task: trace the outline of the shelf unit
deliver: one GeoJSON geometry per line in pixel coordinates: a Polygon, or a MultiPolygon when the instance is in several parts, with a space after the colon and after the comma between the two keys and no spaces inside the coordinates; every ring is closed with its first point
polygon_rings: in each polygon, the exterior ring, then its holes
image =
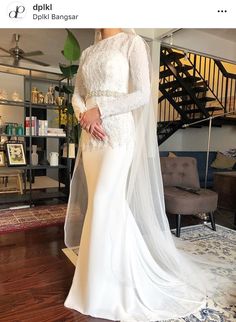
{"type": "Polygon", "coordinates": [[[34,104],[29,101],[22,101],[22,102],[7,100],[0,100],[2,106],[3,105],[9,105],[23,107],[29,107],[41,109],[51,109],[58,110],[61,108],[59,107],[54,105],[40,104],[34,104]]]}
{"type": "MultiPolygon", "coordinates": [[[[51,135],[31,135],[32,138],[56,138],[61,139],[59,138],[64,138],[67,136],[51,135]]],[[[2,136],[10,137],[14,137],[18,138],[23,137],[28,138],[31,136],[29,135],[16,135],[2,134],[2,136]]],[[[1,106],[1,102],[0,100],[0,104],[1,106]]]]}
{"type": "MultiPolygon", "coordinates": [[[[25,166],[21,166],[11,167],[11,169],[20,169],[24,170],[24,175],[25,187],[23,195],[11,194],[6,195],[4,194],[0,195],[0,205],[6,203],[25,203],[25,202],[31,206],[38,201],[55,198],[62,198],[67,200],[69,193],[69,188],[71,173],[71,160],[68,156],[69,146],[68,123],[66,123],[66,136],[48,135],[39,136],[35,135],[32,135],[32,130],[30,127],[30,135],[14,135],[2,134],[2,136],[6,136],[10,139],[23,141],[28,164],[25,166]],[[59,166],[51,166],[47,164],[40,164],[33,167],[31,157],[32,145],[35,144],[42,147],[42,153],[48,150],[49,139],[53,140],[57,140],[57,151],[59,154],[59,166]],[[40,175],[50,170],[57,171],[56,175],[58,179],[58,186],[54,188],[42,188],[37,191],[32,191],[33,177],[38,174],[40,175]],[[62,148],[64,142],[67,146],[67,157],[62,159],[62,148]],[[29,183],[29,190],[26,190],[26,181],[28,177],[29,183]]],[[[24,101],[0,100],[0,106],[9,106],[17,108],[20,107],[25,111],[23,117],[24,121],[27,115],[31,118],[36,114],[41,115],[45,119],[47,119],[48,111],[54,111],[58,114],[59,122],[58,127],[61,126],[60,121],[62,108],[55,105],[39,104],[33,104],[31,101],[31,93],[33,87],[39,87],[39,85],[35,86],[34,84],[42,84],[47,87],[51,85],[60,87],[58,95],[60,95],[60,90],[63,84],[68,84],[68,81],[62,74],[49,71],[10,66],[8,65],[0,64],[0,74],[2,78],[6,74],[11,74],[21,76],[23,77],[24,95],[24,101]]],[[[67,95],[66,100],[70,99],[69,95],[67,95]]]]}

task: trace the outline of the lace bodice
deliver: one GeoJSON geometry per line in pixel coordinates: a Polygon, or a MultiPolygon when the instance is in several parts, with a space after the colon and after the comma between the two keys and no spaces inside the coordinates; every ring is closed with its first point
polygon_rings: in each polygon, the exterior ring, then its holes
{"type": "Polygon", "coordinates": [[[79,67],[76,78],[74,96],[73,94],[72,103],[74,110],[76,116],[90,108],[98,106],[101,114],[102,124],[107,136],[105,141],[100,141],[92,138],[90,134],[83,130],[81,139],[82,141],[82,148],[91,147],[100,147],[106,145],[114,146],[127,143],[134,137],[134,123],[132,115],[132,110],[140,107],[148,102],[150,94],[150,85],[148,59],[145,43],[140,36],[122,32],[113,36],[101,40],[97,43],[90,46],[82,52],[79,67]]]}

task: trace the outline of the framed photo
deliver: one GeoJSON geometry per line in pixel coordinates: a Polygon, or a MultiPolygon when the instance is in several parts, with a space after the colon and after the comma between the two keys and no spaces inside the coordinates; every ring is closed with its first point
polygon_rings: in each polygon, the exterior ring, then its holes
{"type": "Polygon", "coordinates": [[[5,165],[5,155],[4,151],[0,151],[0,167],[4,167],[5,165]]]}
{"type": "Polygon", "coordinates": [[[21,166],[26,165],[26,160],[25,156],[24,147],[23,143],[6,143],[6,151],[8,163],[9,166],[21,166]]]}

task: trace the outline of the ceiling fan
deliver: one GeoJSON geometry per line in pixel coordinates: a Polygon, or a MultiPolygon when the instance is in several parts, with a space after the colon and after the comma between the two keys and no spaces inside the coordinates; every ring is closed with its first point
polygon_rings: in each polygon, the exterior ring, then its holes
{"type": "Polygon", "coordinates": [[[10,55],[0,55],[0,57],[11,57],[14,59],[13,64],[15,66],[19,66],[20,59],[21,60],[25,60],[30,62],[35,63],[42,66],[50,66],[50,65],[41,61],[35,60],[27,57],[42,55],[45,54],[41,51],[24,52],[19,46],[20,35],[19,34],[15,34],[13,35],[15,43],[15,47],[11,48],[12,49],[7,50],[4,48],[0,47],[0,51],[1,50],[9,54],[10,55]]]}

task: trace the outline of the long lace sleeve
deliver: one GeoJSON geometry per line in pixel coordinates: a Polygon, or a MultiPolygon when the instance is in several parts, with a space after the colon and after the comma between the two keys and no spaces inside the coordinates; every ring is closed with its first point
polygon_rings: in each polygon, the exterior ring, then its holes
{"type": "Polygon", "coordinates": [[[98,105],[99,111],[100,109],[101,119],[109,116],[128,112],[134,109],[139,108],[149,102],[150,94],[150,85],[149,64],[146,47],[144,42],[142,38],[137,35],[133,40],[128,54],[130,73],[132,88],[131,92],[118,97],[114,100],[109,100],[110,96],[104,103],[98,105]]]}
{"type": "Polygon", "coordinates": [[[86,90],[83,83],[82,74],[82,67],[84,56],[84,52],[82,52],[79,63],[79,67],[76,76],[74,91],[72,99],[72,104],[74,111],[76,117],[79,118],[79,113],[82,112],[86,111],[85,100],[86,90]]]}

